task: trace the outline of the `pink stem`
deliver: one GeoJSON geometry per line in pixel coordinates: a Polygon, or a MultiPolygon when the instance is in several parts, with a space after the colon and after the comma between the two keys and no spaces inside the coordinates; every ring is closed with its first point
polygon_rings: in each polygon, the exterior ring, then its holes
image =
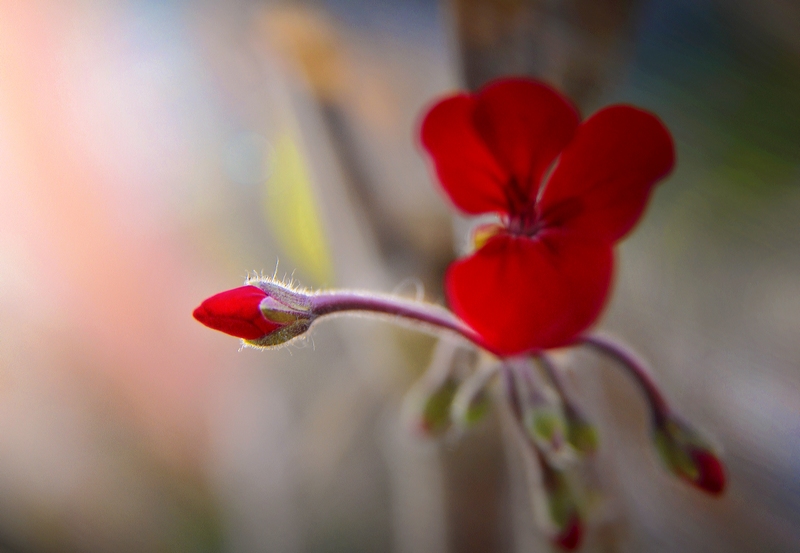
{"type": "Polygon", "coordinates": [[[428,303],[400,299],[390,296],[337,290],[319,293],[311,296],[311,311],[319,316],[350,311],[357,311],[382,314],[423,323],[429,326],[453,332],[465,338],[479,347],[495,354],[491,347],[487,346],[479,335],[467,325],[444,308],[428,303]]]}
{"type": "Polygon", "coordinates": [[[621,364],[637,382],[647,398],[655,424],[660,425],[669,417],[672,411],[666,399],[658,387],[649,371],[639,359],[625,347],[611,340],[596,336],[587,336],[580,339],[583,343],[609,356],[621,364]]]}

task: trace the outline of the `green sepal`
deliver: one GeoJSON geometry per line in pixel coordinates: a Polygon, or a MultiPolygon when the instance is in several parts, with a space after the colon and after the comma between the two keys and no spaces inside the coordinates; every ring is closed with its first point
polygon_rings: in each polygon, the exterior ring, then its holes
{"type": "Polygon", "coordinates": [[[454,377],[448,377],[438,386],[427,394],[423,400],[421,411],[419,414],[419,421],[421,429],[432,434],[438,434],[448,430],[451,424],[450,413],[452,403],[458,388],[458,383],[454,377]]]}
{"type": "Polygon", "coordinates": [[[579,453],[586,456],[594,454],[598,448],[599,440],[597,428],[582,415],[573,409],[567,411],[567,440],[572,447],[579,453]]]}

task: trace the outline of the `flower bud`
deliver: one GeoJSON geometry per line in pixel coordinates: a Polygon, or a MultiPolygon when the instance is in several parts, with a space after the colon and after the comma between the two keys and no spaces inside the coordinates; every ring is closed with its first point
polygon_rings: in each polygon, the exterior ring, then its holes
{"type": "Polygon", "coordinates": [[[656,425],[654,429],[654,439],[657,450],[665,466],[674,474],[696,487],[713,495],[719,495],[724,491],[726,480],[724,467],[714,450],[700,434],[686,423],[674,417],[670,417],[656,425]]]}
{"type": "Polygon", "coordinates": [[[428,436],[440,435],[449,429],[451,425],[450,413],[452,404],[458,388],[459,382],[451,375],[438,382],[432,383],[424,377],[408,394],[405,407],[406,413],[414,430],[428,436]]]}
{"type": "Polygon", "coordinates": [[[530,437],[538,449],[554,467],[563,468],[575,460],[575,452],[568,440],[568,426],[564,411],[560,405],[546,402],[541,402],[526,408],[524,415],[524,425],[530,437]]]}
{"type": "Polygon", "coordinates": [[[599,440],[596,427],[579,411],[575,408],[566,408],[567,440],[577,453],[585,456],[594,454],[597,449],[599,440]]]}
{"type": "Polygon", "coordinates": [[[491,402],[486,389],[480,389],[476,390],[470,390],[471,393],[456,397],[452,404],[450,413],[452,420],[465,428],[471,428],[484,419],[489,412],[491,407],[491,402]]]}
{"type": "Polygon", "coordinates": [[[307,331],[315,317],[311,312],[308,296],[272,282],[255,281],[244,286],[217,294],[204,301],[193,313],[195,319],[208,327],[242,339],[248,344],[259,347],[268,347],[282,344],[307,331]]]}
{"type": "Polygon", "coordinates": [[[584,530],[582,521],[577,512],[573,512],[567,522],[559,533],[552,538],[552,542],[557,546],[565,550],[571,551],[577,549],[582,542],[584,530]]]}
{"type": "Polygon", "coordinates": [[[573,514],[568,523],[565,525],[563,530],[552,539],[553,543],[562,549],[569,551],[576,550],[583,540],[583,522],[577,514],[573,514]]]}
{"type": "Polygon", "coordinates": [[[475,372],[462,383],[458,389],[452,402],[450,413],[451,420],[463,429],[471,428],[483,419],[491,409],[491,398],[487,387],[492,376],[496,374],[496,366],[481,369],[475,372]]]}
{"type": "Polygon", "coordinates": [[[538,524],[547,535],[553,544],[564,550],[576,550],[583,540],[584,526],[577,499],[568,480],[566,473],[547,465],[542,465],[542,486],[534,489],[534,507],[537,511],[538,524]]]}

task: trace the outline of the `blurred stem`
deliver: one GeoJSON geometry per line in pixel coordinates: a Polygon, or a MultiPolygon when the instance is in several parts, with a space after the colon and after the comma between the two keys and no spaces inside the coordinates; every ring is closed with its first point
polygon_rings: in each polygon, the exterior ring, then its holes
{"type": "Polygon", "coordinates": [[[583,411],[575,402],[568,391],[565,382],[564,376],[549,356],[543,353],[539,353],[532,357],[544,371],[549,381],[561,399],[565,413],[569,416],[574,418],[585,419],[583,411]]]}
{"type": "Polygon", "coordinates": [[[514,369],[508,365],[503,365],[502,370],[507,386],[506,405],[509,409],[511,417],[507,417],[513,426],[513,435],[515,440],[520,448],[525,463],[536,465],[526,467],[526,476],[529,480],[529,488],[533,491],[539,489],[543,492],[551,492],[556,486],[559,471],[550,464],[547,458],[531,438],[529,432],[525,426],[521,405],[521,400],[514,373],[514,369]]]}
{"type": "Polygon", "coordinates": [[[505,394],[512,413],[514,417],[518,422],[522,417],[522,404],[517,389],[515,377],[513,370],[508,364],[502,364],[501,369],[505,387],[505,394]]]}
{"type": "Polygon", "coordinates": [[[585,336],[581,341],[585,344],[617,361],[639,385],[644,393],[649,404],[655,425],[661,425],[670,416],[671,410],[666,399],[658,387],[653,377],[642,361],[624,346],[606,338],[595,336],[585,336]]]}
{"type": "Polygon", "coordinates": [[[550,357],[544,354],[538,354],[532,357],[542,368],[563,402],[565,410],[570,413],[576,413],[578,410],[571,400],[564,384],[563,378],[558,369],[550,358],[550,357]]]}
{"type": "Polygon", "coordinates": [[[423,323],[427,326],[454,332],[477,346],[490,352],[495,353],[490,347],[486,345],[479,335],[447,310],[433,304],[422,302],[405,300],[394,296],[369,294],[347,291],[330,291],[317,294],[311,297],[311,309],[314,314],[320,316],[351,311],[388,315],[400,319],[423,323]]]}
{"type": "Polygon", "coordinates": [[[522,388],[523,383],[526,394],[528,403],[539,404],[545,401],[542,391],[543,387],[541,379],[532,363],[527,358],[523,358],[514,363],[512,370],[522,379],[517,388],[522,388]]]}

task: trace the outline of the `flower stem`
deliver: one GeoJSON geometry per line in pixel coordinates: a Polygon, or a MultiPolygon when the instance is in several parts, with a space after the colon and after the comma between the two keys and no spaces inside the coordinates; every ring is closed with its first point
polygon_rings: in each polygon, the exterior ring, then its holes
{"type": "Polygon", "coordinates": [[[565,409],[570,412],[577,412],[577,408],[574,406],[565,386],[563,377],[558,369],[553,362],[551,358],[543,353],[540,353],[532,358],[544,369],[545,373],[563,402],[565,409]]]}
{"type": "Polygon", "coordinates": [[[481,348],[494,353],[491,347],[487,346],[478,334],[446,309],[425,302],[406,300],[392,296],[338,290],[317,293],[311,297],[311,309],[313,313],[319,316],[350,311],[357,311],[391,316],[396,318],[420,322],[428,326],[449,331],[459,335],[481,348]]]}
{"type": "Polygon", "coordinates": [[[565,383],[565,379],[560,369],[556,366],[551,357],[543,353],[539,353],[532,358],[543,368],[545,374],[563,403],[564,409],[567,415],[572,417],[585,418],[583,411],[576,403],[568,391],[565,383]]]}
{"type": "Polygon", "coordinates": [[[670,415],[672,411],[666,399],[658,387],[650,372],[640,360],[624,346],[606,338],[595,336],[587,336],[582,338],[583,343],[612,358],[622,365],[635,380],[643,391],[649,404],[655,425],[661,425],[670,415]]]}
{"type": "Polygon", "coordinates": [[[522,417],[522,409],[521,400],[518,393],[513,369],[507,364],[502,364],[500,368],[503,379],[505,395],[508,401],[508,405],[513,416],[518,422],[522,417]]]}

